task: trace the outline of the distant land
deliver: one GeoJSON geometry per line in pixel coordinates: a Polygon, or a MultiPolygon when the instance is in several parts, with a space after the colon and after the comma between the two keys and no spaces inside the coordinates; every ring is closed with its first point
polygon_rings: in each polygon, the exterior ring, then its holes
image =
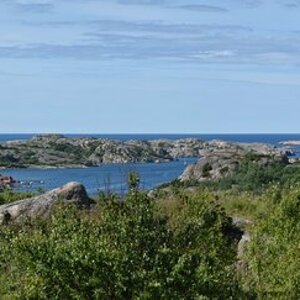
{"type": "Polygon", "coordinates": [[[31,167],[42,168],[91,167],[103,164],[126,163],[152,163],[169,162],[180,158],[199,157],[203,156],[203,149],[208,153],[216,149],[232,149],[237,152],[239,149],[243,149],[247,152],[252,151],[264,155],[279,154],[281,155],[292,154],[291,151],[284,148],[277,148],[271,145],[261,143],[249,144],[246,148],[244,143],[234,143],[218,141],[205,141],[200,139],[192,138],[173,140],[166,139],[150,140],[130,140],[122,141],[110,139],[105,139],[89,137],[68,137],[58,134],[48,134],[46,135],[38,135],[26,140],[19,140],[4,142],[0,143],[0,167],[5,168],[27,168],[31,167]]]}
{"type": "Polygon", "coordinates": [[[198,157],[200,149],[205,148],[205,142],[197,139],[190,139],[168,140],[162,139],[150,141],[133,140],[123,141],[108,139],[99,139],[90,137],[70,138],[55,133],[50,135],[38,135],[28,140],[10,141],[0,143],[0,167],[4,168],[53,167],[57,168],[62,167],[89,167],[98,166],[102,164],[123,163],[135,163],[139,162],[150,163],[168,162],[185,157],[198,157]]]}

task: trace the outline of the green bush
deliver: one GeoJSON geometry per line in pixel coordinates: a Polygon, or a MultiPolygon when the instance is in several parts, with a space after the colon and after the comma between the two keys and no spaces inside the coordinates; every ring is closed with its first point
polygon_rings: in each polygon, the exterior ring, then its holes
{"type": "Polygon", "coordinates": [[[252,233],[252,241],[248,249],[246,259],[248,259],[249,269],[245,281],[245,286],[249,289],[256,292],[257,296],[262,299],[299,299],[300,295],[300,233],[300,187],[296,186],[283,193],[281,199],[277,199],[272,211],[256,225],[252,233]]]}
{"type": "Polygon", "coordinates": [[[182,199],[182,206],[173,216],[172,223],[167,215],[158,210],[156,204],[145,195],[133,189],[124,201],[113,197],[103,198],[92,211],[82,211],[74,207],[66,206],[58,206],[52,216],[47,220],[29,220],[23,224],[0,226],[0,266],[1,278],[0,298],[10,297],[18,299],[240,299],[240,293],[235,274],[235,243],[228,233],[232,227],[230,218],[225,215],[224,211],[216,202],[205,199],[182,199]]]}
{"type": "Polygon", "coordinates": [[[5,204],[32,197],[35,194],[28,192],[15,192],[11,190],[5,190],[2,192],[0,192],[0,205],[5,204]]]}

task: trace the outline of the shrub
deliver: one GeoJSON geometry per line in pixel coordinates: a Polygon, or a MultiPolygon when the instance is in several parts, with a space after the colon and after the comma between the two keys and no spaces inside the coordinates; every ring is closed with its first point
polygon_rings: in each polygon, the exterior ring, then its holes
{"type": "Polygon", "coordinates": [[[230,220],[219,205],[215,202],[202,199],[182,199],[182,207],[174,216],[172,224],[166,214],[159,213],[154,202],[144,194],[133,189],[123,202],[115,197],[103,198],[91,212],[81,211],[71,206],[58,206],[49,220],[29,220],[23,224],[1,226],[0,231],[0,258],[1,284],[0,295],[3,299],[8,296],[19,299],[214,299],[232,299],[240,296],[235,275],[235,245],[228,232],[232,226],[230,220]]]}
{"type": "Polygon", "coordinates": [[[4,190],[4,191],[0,193],[0,205],[9,203],[24,199],[32,197],[35,194],[28,192],[15,192],[11,190],[4,190]]]}
{"type": "Polygon", "coordinates": [[[284,192],[281,199],[277,198],[277,202],[272,212],[262,220],[255,228],[252,234],[252,241],[249,247],[247,255],[249,266],[249,270],[245,280],[245,286],[249,289],[254,290],[259,298],[282,299],[299,299],[300,295],[300,253],[299,249],[300,241],[300,190],[299,186],[284,192]]]}

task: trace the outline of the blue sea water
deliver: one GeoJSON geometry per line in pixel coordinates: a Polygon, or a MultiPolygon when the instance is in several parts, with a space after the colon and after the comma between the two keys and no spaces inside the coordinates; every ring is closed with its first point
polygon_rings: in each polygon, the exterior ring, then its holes
{"type": "MultiPolygon", "coordinates": [[[[78,138],[79,137],[88,137],[101,138],[114,139],[123,141],[130,140],[147,140],[164,139],[168,139],[193,138],[197,138],[205,140],[221,139],[222,140],[235,142],[256,143],[268,143],[276,145],[281,141],[294,140],[300,140],[300,133],[298,134],[65,134],[65,136],[78,138]]],[[[30,139],[37,134],[0,134],[0,141],[23,140],[30,139]]]]}
{"type": "MultiPolygon", "coordinates": [[[[183,172],[187,164],[196,162],[197,158],[189,158],[167,163],[162,163],[158,164],[152,163],[122,164],[110,164],[99,167],[88,168],[82,169],[78,168],[68,169],[18,169],[0,170],[1,175],[9,175],[19,181],[22,181],[28,184],[19,185],[18,189],[23,190],[33,191],[40,187],[46,191],[61,186],[66,183],[72,181],[82,182],[86,187],[89,194],[95,195],[100,191],[112,191],[120,193],[126,192],[126,180],[127,174],[131,171],[137,171],[141,177],[141,188],[146,189],[151,189],[157,186],[175,179],[183,172]]],[[[191,138],[197,138],[205,140],[219,139],[227,141],[251,143],[267,143],[278,146],[281,141],[294,140],[300,140],[300,134],[144,134],[139,134],[135,135],[131,134],[112,135],[106,134],[65,134],[69,137],[85,137],[106,138],[115,139],[123,141],[130,140],[151,140],[164,138],[168,139],[191,138]]],[[[0,134],[0,142],[16,140],[24,140],[29,139],[35,134],[0,134]]],[[[300,147],[295,147],[296,154],[300,157],[300,147]]]]}

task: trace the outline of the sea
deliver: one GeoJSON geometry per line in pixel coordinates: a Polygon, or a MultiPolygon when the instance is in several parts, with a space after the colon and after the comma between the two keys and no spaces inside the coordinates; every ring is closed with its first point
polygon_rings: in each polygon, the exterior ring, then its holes
{"type": "MultiPolygon", "coordinates": [[[[95,196],[101,191],[107,193],[112,192],[122,194],[127,193],[127,177],[128,173],[134,171],[139,173],[141,179],[140,188],[146,190],[150,190],[158,186],[171,181],[179,177],[188,165],[196,162],[199,158],[188,158],[166,163],[148,163],[108,164],[97,167],[85,168],[36,169],[16,169],[0,170],[0,174],[12,176],[18,182],[14,187],[16,190],[33,192],[38,191],[47,191],[61,186],[71,181],[76,181],[84,184],[89,194],[95,196]]],[[[227,141],[249,143],[267,143],[279,147],[282,141],[300,140],[300,134],[65,134],[65,136],[75,138],[84,137],[88,137],[112,139],[123,141],[130,140],[145,140],[168,139],[196,138],[208,141],[216,139],[227,141]]],[[[0,142],[19,140],[28,140],[37,134],[0,134],[0,142]]],[[[300,147],[290,147],[295,152],[297,157],[300,157],[300,147]]]]}

